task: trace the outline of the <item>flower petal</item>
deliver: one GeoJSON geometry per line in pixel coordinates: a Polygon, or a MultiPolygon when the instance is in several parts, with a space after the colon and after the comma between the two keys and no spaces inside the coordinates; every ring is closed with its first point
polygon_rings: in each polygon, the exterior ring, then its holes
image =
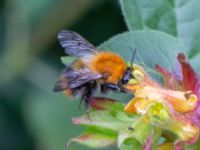
{"type": "Polygon", "coordinates": [[[142,150],[151,150],[152,148],[153,140],[152,136],[148,136],[146,140],[144,145],[143,146],[142,150]]]}
{"type": "Polygon", "coordinates": [[[134,98],[128,102],[129,103],[125,106],[124,110],[129,113],[136,113],[138,108],[137,109],[138,103],[139,101],[139,104],[142,99],[135,97],[137,98],[134,98]]]}
{"type": "Polygon", "coordinates": [[[195,108],[197,99],[197,97],[193,94],[185,92],[179,91],[168,90],[163,88],[159,88],[147,86],[139,90],[135,93],[135,97],[142,99],[152,100],[166,102],[170,103],[174,109],[180,112],[187,112],[191,111],[195,108]]]}
{"type": "Polygon", "coordinates": [[[183,78],[182,80],[184,89],[186,90],[190,90],[191,91],[198,96],[199,99],[200,97],[200,78],[196,73],[188,62],[187,62],[185,54],[181,53],[179,53],[177,58],[179,62],[181,65],[182,72],[183,78]]]}
{"type": "Polygon", "coordinates": [[[177,58],[178,58],[178,60],[181,65],[183,78],[182,80],[184,89],[189,90],[191,90],[198,98],[198,102],[197,102],[195,110],[193,110],[193,112],[189,114],[191,119],[192,119],[194,123],[198,125],[200,127],[200,96],[200,78],[193,69],[186,59],[186,56],[182,53],[180,53],[177,58]]]}
{"type": "Polygon", "coordinates": [[[177,77],[165,69],[160,66],[161,65],[156,64],[155,66],[157,70],[162,76],[164,80],[164,87],[168,88],[172,90],[182,90],[182,88],[181,81],[176,78],[177,77]]]}

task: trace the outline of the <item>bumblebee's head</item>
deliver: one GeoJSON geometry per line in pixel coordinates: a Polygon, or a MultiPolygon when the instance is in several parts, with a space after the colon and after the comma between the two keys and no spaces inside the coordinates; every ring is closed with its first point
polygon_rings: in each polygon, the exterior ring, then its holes
{"type": "Polygon", "coordinates": [[[133,78],[132,71],[133,73],[133,67],[127,67],[127,69],[123,76],[122,80],[122,84],[126,84],[130,81],[129,80],[133,78]]]}
{"type": "Polygon", "coordinates": [[[141,66],[134,64],[130,64],[132,65],[128,66],[126,72],[125,72],[123,77],[122,80],[122,84],[135,83],[141,82],[144,78],[144,73],[142,68],[141,67],[141,66]]]}
{"type": "Polygon", "coordinates": [[[134,64],[129,65],[131,64],[129,64],[126,71],[125,72],[122,78],[119,82],[118,84],[121,89],[122,92],[132,92],[132,87],[136,87],[138,86],[134,86],[132,85],[137,85],[141,83],[145,80],[145,74],[141,66],[134,64]]]}

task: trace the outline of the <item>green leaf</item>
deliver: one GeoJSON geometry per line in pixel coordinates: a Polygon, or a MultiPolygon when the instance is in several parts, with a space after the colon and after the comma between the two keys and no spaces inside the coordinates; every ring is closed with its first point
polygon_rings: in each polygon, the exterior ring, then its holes
{"type": "Polygon", "coordinates": [[[68,65],[72,63],[76,58],[71,56],[65,56],[61,57],[61,60],[64,65],[68,65]]]}
{"type": "Polygon", "coordinates": [[[198,54],[197,55],[190,59],[190,62],[195,71],[199,73],[200,75],[200,66],[199,68],[200,64],[200,60],[199,62],[200,58],[200,53],[198,54]]]}
{"type": "Polygon", "coordinates": [[[118,138],[118,145],[120,148],[127,139],[132,139],[136,140],[142,145],[144,144],[147,137],[152,132],[152,128],[150,124],[145,121],[143,117],[140,117],[140,119],[133,121],[132,125],[130,126],[128,127],[130,128],[125,128],[125,129],[120,131],[118,138]]]}
{"type": "Polygon", "coordinates": [[[111,145],[116,144],[117,134],[109,134],[101,132],[91,130],[87,130],[86,132],[79,136],[70,140],[68,144],[68,145],[72,143],[70,142],[74,142],[93,148],[103,148],[111,145]]]}
{"type": "Polygon", "coordinates": [[[96,111],[83,116],[74,118],[72,120],[73,123],[76,124],[87,126],[91,126],[93,127],[109,129],[115,131],[119,131],[125,128],[126,130],[130,125],[131,127],[132,122],[136,121],[138,118],[139,117],[135,115],[133,116],[128,116],[126,113],[118,111],[96,111]]]}
{"type": "Polygon", "coordinates": [[[120,150],[141,150],[142,149],[142,145],[136,140],[132,138],[127,139],[125,140],[120,148],[120,150]]]}
{"type": "MultiPolygon", "coordinates": [[[[71,142],[77,142],[84,145],[91,147],[105,147],[109,145],[116,144],[118,137],[118,135],[121,131],[126,130],[134,123],[132,122],[138,122],[137,120],[139,119],[137,115],[129,115],[118,108],[125,105],[118,102],[105,101],[109,103],[110,109],[106,110],[95,111],[83,116],[75,118],[71,121],[75,124],[82,125],[86,126],[86,131],[81,135],[76,138],[72,139],[71,142]]],[[[98,101],[97,104],[99,106],[98,101]]],[[[100,98],[99,101],[100,103],[100,98]]],[[[105,103],[104,101],[103,104],[105,103]]]]}
{"type": "Polygon", "coordinates": [[[161,137],[162,132],[160,128],[156,127],[154,127],[154,130],[152,135],[153,137],[152,150],[156,150],[157,146],[159,142],[163,142],[160,140],[163,140],[161,137]]]}
{"type": "Polygon", "coordinates": [[[118,53],[127,61],[130,61],[133,51],[133,49],[137,48],[136,56],[134,62],[135,63],[143,65],[145,71],[154,77],[154,79],[160,79],[160,76],[155,70],[154,64],[159,64],[167,69],[171,71],[175,69],[171,66],[175,66],[177,62],[176,58],[178,53],[180,52],[184,52],[184,50],[180,44],[179,43],[177,39],[170,35],[162,32],[150,30],[143,30],[139,31],[132,31],[120,34],[112,38],[100,46],[101,49],[108,49],[118,53]]]}
{"type": "Polygon", "coordinates": [[[126,24],[129,29],[129,30],[133,30],[144,29],[144,27],[142,19],[140,15],[140,12],[138,8],[137,3],[135,0],[120,0],[121,7],[123,15],[125,19],[126,24]]]}
{"type": "Polygon", "coordinates": [[[159,30],[168,33],[177,37],[189,52],[189,50],[193,50],[189,54],[190,57],[192,57],[199,52],[200,44],[200,32],[199,28],[200,24],[200,14],[199,16],[200,9],[199,0],[153,0],[155,1],[149,0],[121,0],[121,6],[124,17],[128,27],[130,30],[147,29],[147,28],[159,30]]]}

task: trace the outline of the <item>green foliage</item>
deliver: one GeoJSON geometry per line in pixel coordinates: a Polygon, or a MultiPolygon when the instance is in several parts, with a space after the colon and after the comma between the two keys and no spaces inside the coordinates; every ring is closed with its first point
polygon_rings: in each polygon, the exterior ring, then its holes
{"type": "Polygon", "coordinates": [[[120,0],[121,4],[122,11],[126,21],[127,26],[130,30],[147,29],[153,29],[165,32],[170,34],[176,37],[181,43],[187,51],[190,57],[192,57],[198,53],[199,53],[200,42],[200,33],[199,29],[200,23],[200,17],[199,13],[200,7],[198,0],[155,0],[156,1],[147,0],[143,1],[139,0],[120,0]]]}
{"type": "Polygon", "coordinates": [[[137,150],[141,150],[142,148],[141,144],[136,140],[132,138],[128,139],[126,139],[123,143],[120,149],[121,150],[131,150],[132,149],[137,150]]]}
{"type": "Polygon", "coordinates": [[[61,60],[64,65],[68,65],[72,63],[75,59],[76,58],[72,57],[68,56],[69,57],[64,56],[60,58],[62,59],[61,60]]]}
{"type": "Polygon", "coordinates": [[[106,133],[107,132],[103,133],[101,131],[97,130],[93,131],[90,127],[90,129],[87,130],[89,131],[86,131],[81,135],[80,136],[70,140],[68,144],[71,144],[69,143],[74,142],[82,144],[88,147],[95,148],[97,147],[102,148],[112,145],[116,144],[116,135],[112,135],[110,132],[106,133]]]}
{"type": "Polygon", "coordinates": [[[140,117],[136,115],[132,115],[128,114],[120,109],[118,109],[124,107],[124,104],[119,102],[115,102],[103,101],[103,103],[101,99],[95,101],[95,102],[98,107],[103,106],[103,110],[97,110],[93,112],[92,111],[89,115],[85,115],[80,117],[73,118],[73,123],[76,124],[80,125],[84,125],[86,128],[85,132],[81,135],[77,137],[72,139],[69,143],[74,142],[78,143],[91,147],[99,148],[109,146],[118,143],[118,146],[122,148],[120,149],[125,149],[127,150],[133,147],[138,148],[136,147],[141,148],[141,147],[144,143],[147,136],[151,131],[152,129],[150,125],[145,123],[143,119],[139,118],[140,117]],[[133,130],[132,130],[128,128],[133,128],[133,130]]]}

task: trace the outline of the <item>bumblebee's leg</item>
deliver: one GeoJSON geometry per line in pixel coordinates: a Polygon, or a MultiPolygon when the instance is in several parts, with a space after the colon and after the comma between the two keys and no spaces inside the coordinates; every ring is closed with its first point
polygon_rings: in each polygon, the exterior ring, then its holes
{"type": "Polygon", "coordinates": [[[96,88],[96,82],[95,81],[91,81],[91,82],[84,85],[85,87],[84,92],[83,90],[83,94],[81,100],[82,101],[84,101],[86,112],[89,112],[90,104],[90,98],[93,94],[96,88]]]}
{"type": "Polygon", "coordinates": [[[81,109],[81,105],[83,101],[83,98],[81,98],[79,105],[79,109],[81,109]]]}
{"type": "Polygon", "coordinates": [[[107,90],[120,91],[120,89],[118,85],[109,83],[104,84],[102,86],[102,88],[105,92],[107,90]]]}
{"type": "Polygon", "coordinates": [[[85,94],[86,92],[86,88],[87,87],[84,86],[80,87],[72,89],[74,97],[75,96],[81,96],[81,99],[79,105],[79,109],[81,109],[81,104],[83,103],[85,94]]]}
{"type": "Polygon", "coordinates": [[[85,108],[87,115],[89,113],[90,107],[90,102],[89,104],[90,100],[90,97],[87,97],[84,102],[85,102],[85,108]]]}
{"type": "Polygon", "coordinates": [[[90,102],[89,104],[90,98],[91,97],[83,96],[81,99],[79,106],[80,107],[83,101],[84,103],[86,112],[89,112],[90,106],[90,102]]]}
{"type": "Polygon", "coordinates": [[[89,98],[86,94],[81,100],[82,101],[84,101],[85,108],[86,114],[89,120],[91,121],[91,119],[89,115],[90,107],[90,102],[89,104],[90,100],[90,96],[89,98]]]}
{"type": "Polygon", "coordinates": [[[109,92],[109,88],[105,86],[107,85],[103,84],[100,86],[101,93],[107,94],[109,92]]]}
{"type": "Polygon", "coordinates": [[[124,93],[130,92],[130,91],[124,88],[119,86],[120,85],[109,83],[107,83],[103,85],[104,89],[106,88],[107,89],[113,90],[113,91],[126,92],[124,93]]]}

